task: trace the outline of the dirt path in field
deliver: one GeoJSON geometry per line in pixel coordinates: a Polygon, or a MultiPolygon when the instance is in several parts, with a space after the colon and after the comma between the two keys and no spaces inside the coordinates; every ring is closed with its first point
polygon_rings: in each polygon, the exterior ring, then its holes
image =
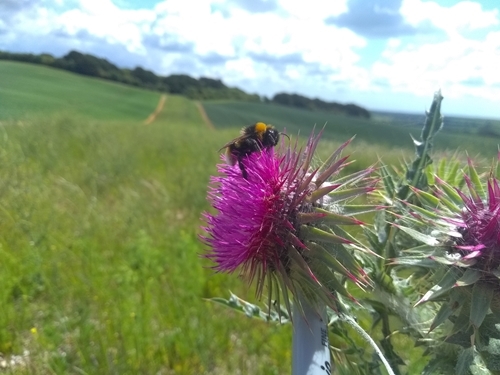
{"type": "Polygon", "coordinates": [[[215,130],[215,128],[213,124],[210,120],[206,113],[205,109],[199,101],[196,101],[196,105],[204,122],[211,130],[215,130]]]}
{"type": "MultiPolygon", "coordinates": [[[[148,117],[143,124],[148,125],[155,121],[158,115],[160,114],[164,107],[167,99],[167,95],[162,94],[160,98],[156,108],[148,117]]],[[[210,130],[216,130],[213,124],[210,120],[202,104],[198,101],[196,101],[195,104],[198,110],[203,121],[210,130]]]]}
{"type": "Polygon", "coordinates": [[[153,113],[152,112],[144,122],[144,125],[148,125],[152,123],[161,112],[163,110],[165,103],[167,99],[167,95],[163,94],[160,97],[159,101],[156,108],[153,113]]]}

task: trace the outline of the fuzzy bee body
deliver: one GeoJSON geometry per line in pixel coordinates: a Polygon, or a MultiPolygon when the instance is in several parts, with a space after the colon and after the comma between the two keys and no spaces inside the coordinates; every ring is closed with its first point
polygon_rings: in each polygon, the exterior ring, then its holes
{"type": "Polygon", "coordinates": [[[242,172],[243,177],[247,179],[248,175],[242,160],[246,157],[255,152],[270,148],[276,146],[279,140],[280,133],[271,125],[268,125],[262,122],[257,122],[256,124],[242,128],[240,136],[225,144],[219,151],[225,148],[226,150],[226,160],[228,164],[233,165],[238,164],[242,172]]]}

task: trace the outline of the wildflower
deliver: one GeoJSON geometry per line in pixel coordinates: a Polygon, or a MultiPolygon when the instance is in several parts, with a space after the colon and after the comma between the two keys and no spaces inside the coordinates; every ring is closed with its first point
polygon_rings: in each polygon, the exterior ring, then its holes
{"type": "Polygon", "coordinates": [[[492,177],[482,182],[469,160],[469,173],[464,175],[467,192],[452,186],[437,176],[434,194],[414,189],[422,206],[407,204],[409,215],[402,219],[405,224],[397,226],[416,240],[425,244],[407,250],[408,255],[395,260],[396,263],[408,266],[420,266],[432,268],[437,271],[438,280],[416,304],[448,297],[430,326],[431,331],[456,313],[461,319],[452,319],[455,323],[452,332],[466,332],[470,329],[474,332],[480,328],[490,308],[498,313],[495,301],[499,301],[500,284],[498,280],[500,276],[500,187],[497,179],[492,177]]]}
{"type": "Polygon", "coordinates": [[[280,291],[289,314],[291,313],[290,298],[300,306],[298,295],[302,295],[310,303],[321,301],[335,309],[334,292],[349,296],[344,287],[333,275],[334,271],[363,287],[368,281],[366,275],[348,248],[365,249],[339,225],[362,225],[353,214],[373,210],[371,206],[346,205],[346,201],[367,193],[374,188],[368,185],[374,181],[367,176],[372,172],[372,167],[344,177],[338,176],[348,159],[340,154],[350,141],[340,146],[320,168],[312,169],[312,161],[321,134],[310,137],[303,152],[296,146],[281,146],[254,153],[243,160],[247,176],[246,180],[238,166],[218,165],[220,176],[212,177],[208,197],[213,207],[217,210],[217,214],[204,213],[206,225],[202,239],[210,248],[210,252],[205,256],[215,263],[214,269],[221,272],[238,272],[250,282],[256,279],[256,295],[261,298],[265,284],[268,289],[269,307],[273,298],[280,302],[280,291]]]}

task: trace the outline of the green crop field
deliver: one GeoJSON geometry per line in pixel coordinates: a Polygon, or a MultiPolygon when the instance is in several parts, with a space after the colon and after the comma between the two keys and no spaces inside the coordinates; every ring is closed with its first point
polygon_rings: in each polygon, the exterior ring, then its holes
{"type": "MultiPolygon", "coordinates": [[[[242,126],[260,121],[271,123],[281,129],[286,128],[288,133],[295,134],[300,130],[303,135],[307,135],[315,124],[317,129],[325,125],[324,137],[329,139],[340,140],[356,135],[356,139],[370,145],[377,144],[389,149],[400,148],[412,149],[413,145],[409,136],[411,132],[417,138],[425,119],[424,113],[420,116],[411,116],[413,126],[408,126],[408,121],[399,121],[402,116],[374,115],[372,120],[363,119],[317,111],[309,111],[288,107],[259,103],[237,102],[214,102],[203,103],[207,113],[215,127],[220,128],[242,126]]],[[[483,125],[487,120],[461,119],[453,119],[451,127],[447,121],[445,113],[445,130],[437,136],[436,145],[442,149],[468,151],[472,154],[480,153],[485,156],[496,154],[500,140],[500,136],[492,136],[492,134],[475,134],[478,125],[483,125]]],[[[499,128],[499,121],[490,120],[491,128],[499,128]]]]}
{"type": "MultiPolygon", "coordinates": [[[[350,148],[358,161],[352,168],[366,167],[383,154],[386,161],[412,156],[407,129],[400,130],[394,124],[376,128],[373,122],[334,117],[264,105],[237,103],[205,103],[205,109],[218,130],[212,130],[204,122],[194,102],[178,96],[169,96],[164,109],[152,124],[143,126],[143,121],[156,108],[160,94],[33,65],[0,61],[0,352],[3,359],[18,361],[4,371],[13,374],[282,374],[290,372],[291,327],[254,321],[205,300],[215,296],[228,297],[230,291],[253,301],[253,292],[235,275],[214,274],[208,261],[202,258],[204,248],[198,239],[201,212],[209,209],[206,199],[207,184],[219,161],[218,148],[238,133],[238,127],[260,119],[287,128],[289,133],[309,134],[312,125],[329,121],[322,147],[331,149],[357,132],[358,137],[350,148]],[[383,129],[402,141],[390,149],[380,133],[383,129]]],[[[421,356],[421,350],[402,337],[396,340],[398,353],[404,358],[421,356]]],[[[368,329],[369,319],[360,316],[358,321],[368,329]]],[[[353,340],[361,347],[366,345],[353,334],[353,340]]]]}
{"type": "Polygon", "coordinates": [[[44,116],[56,112],[69,114],[73,116],[80,115],[99,120],[143,120],[155,107],[158,100],[159,94],[154,92],[133,87],[74,74],[38,65],[7,61],[0,61],[0,120],[13,119],[28,115],[44,116]]]}

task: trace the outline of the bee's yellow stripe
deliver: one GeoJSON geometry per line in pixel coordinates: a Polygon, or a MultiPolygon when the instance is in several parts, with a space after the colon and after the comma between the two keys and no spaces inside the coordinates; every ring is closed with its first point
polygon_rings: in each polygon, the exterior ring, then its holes
{"type": "Polygon", "coordinates": [[[259,133],[260,134],[264,133],[267,129],[268,127],[265,123],[261,122],[257,122],[255,125],[255,132],[259,133]]]}

